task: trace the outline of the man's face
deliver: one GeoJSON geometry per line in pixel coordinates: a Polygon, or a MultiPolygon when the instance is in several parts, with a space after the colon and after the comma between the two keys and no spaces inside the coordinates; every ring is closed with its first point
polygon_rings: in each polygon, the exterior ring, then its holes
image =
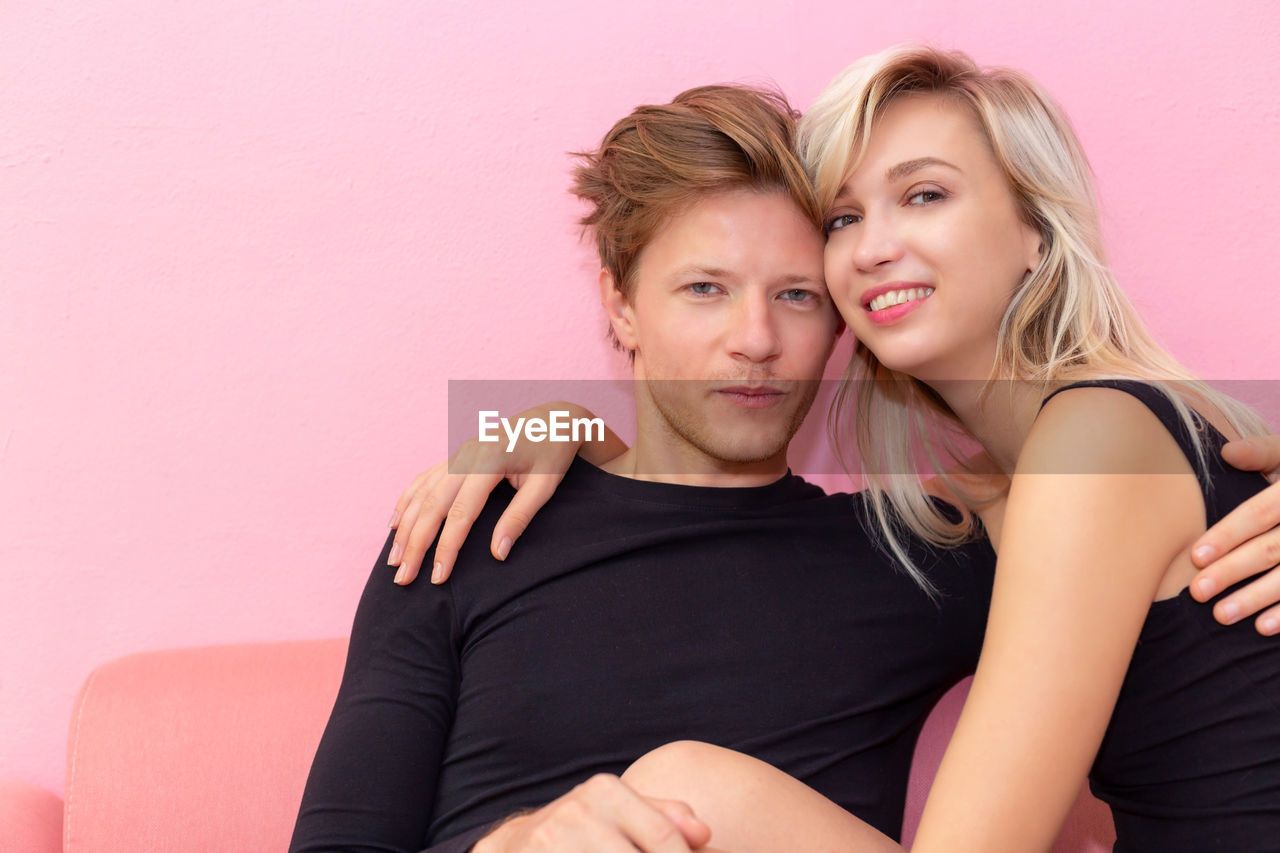
{"type": "Polygon", "coordinates": [[[785,460],[786,447],[808,411],[841,325],[823,282],[823,236],[784,194],[737,190],[706,196],[664,225],[639,255],[630,301],[615,297],[613,324],[623,345],[633,351],[640,427],[662,429],[684,457],[691,455],[719,467],[785,460]]]}

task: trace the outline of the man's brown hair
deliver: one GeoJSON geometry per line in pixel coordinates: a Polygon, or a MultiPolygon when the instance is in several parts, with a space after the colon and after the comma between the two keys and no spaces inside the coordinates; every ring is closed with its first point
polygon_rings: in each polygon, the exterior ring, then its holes
{"type": "Polygon", "coordinates": [[[820,229],[821,215],[808,178],[794,150],[797,114],[778,91],[737,85],[695,87],[680,94],[668,105],[642,105],[612,127],[596,151],[576,154],[583,161],[575,170],[573,192],[592,206],[580,223],[594,237],[602,264],[626,299],[632,297],[636,259],[663,223],[707,194],[742,189],[784,193],[820,229]]]}

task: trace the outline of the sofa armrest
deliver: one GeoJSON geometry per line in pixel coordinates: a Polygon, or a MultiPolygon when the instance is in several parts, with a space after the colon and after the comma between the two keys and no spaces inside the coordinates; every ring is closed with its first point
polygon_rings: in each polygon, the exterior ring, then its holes
{"type": "Polygon", "coordinates": [[[62,850],[63,801],[50,791],[31,784],[9,780],[0,780],[0,838],[5,838],[5,849],[12,850],[16,853],[58,853],[62,850]]]}
{"type": "Polygon", "coordinates": [[[65,853],[148,850],[280,850],[287,847],[310,764],[337,692],[345,658],[346,639],[216,646],[143,652],[99,665],[82,687],[73,710],[68,751],[65,830],[65,853]]]}

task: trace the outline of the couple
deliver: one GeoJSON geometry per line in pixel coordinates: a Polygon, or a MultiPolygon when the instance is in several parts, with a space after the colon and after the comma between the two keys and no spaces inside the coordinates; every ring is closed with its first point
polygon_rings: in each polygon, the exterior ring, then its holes
{"type": "MultiPolygon", "coordinates": [[[[1242,621],[1224,628],[1187,591],[1208,599],[1260,568],[1273,533],[1197,577],[1188,555],[1206,527],[1266,485],[1217,461],[1223,438],[1259,431],[1250,412],[1196,382],[1149,341],[1103,265],[1087,167],[1063,116],[1026,78],[979,71],[963,56],[912,47],[865,58],[835,81],[802,122],[799,143],[813,187],[792,151],[793,117],[779,98],[729,86],[688,91],[668,106],[640,108],[617,125],[575,177],[603,263],[599,284],[614,336],[634,361],[638,433],[634,448],[571,464],[554,497],[511,549],[549,481],[518,475],[519,493],[502,485],[477,516],[484,529],[505,514],[492,550],[440,541],[428,558],[439,581],[457,558],[464,568],[449,584],[392,584],[390,567],[376,567],[358,609],[342,687],[304,793],[293,849],[673,850],[717,849],[896,849],[911,751],[927,710],[950,685],[978,666],[972,691],[929,798],[914,850],[1046,850],[1091,764],[1094,790],[1114,808],[1120,850],[1267,850],[1280,826],[1280,648],[1242,621]],[[866,493],[827,496],[786,471],[786,450],[842,326],[837,307],[857,335],[849,429],[873,467],[866,493]],[[948,420],[978,440],[1013,486],[995,498],[953,478],[945,504],[900,475],[915,441],[931,442],[948,420]],[[972,515],[951,505],[972,506],[1000,556],[1000,570],[972,515]]],[[[382,556],[406,583],[436,526],[459,479],[436,469],[423,478],[382,556]]],[[[1253,611],[1269,580],[1217,601],[1216,613],[1253,611]]],[[[478,473],[462,484],[460,521],[501,474],[478,473]]]]}

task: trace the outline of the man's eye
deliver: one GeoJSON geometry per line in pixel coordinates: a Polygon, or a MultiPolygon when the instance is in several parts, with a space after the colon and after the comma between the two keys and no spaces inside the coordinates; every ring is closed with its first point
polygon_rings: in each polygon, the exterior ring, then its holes
{"type": "Polygon", "coordinates": [[[810,291],[803,289],[796,288],[785,291],[781,294],[782,298],[788,301],[801,302],[813,299],[816,296],[810,291]]]}
{"type": "Polygon", "coordinates": [[[713,295],[717,289],[717,285],[707,282],[698,282],[688,286],[688,290],[697,295],[713,295]]]}
{"type": "Polygon", "coordinates": [[[861,220],[860,216],[852,214],[844,214],[828,220],[826,227],[827,234],[840,229],[848,225],[855,224],[861,220]]]}

